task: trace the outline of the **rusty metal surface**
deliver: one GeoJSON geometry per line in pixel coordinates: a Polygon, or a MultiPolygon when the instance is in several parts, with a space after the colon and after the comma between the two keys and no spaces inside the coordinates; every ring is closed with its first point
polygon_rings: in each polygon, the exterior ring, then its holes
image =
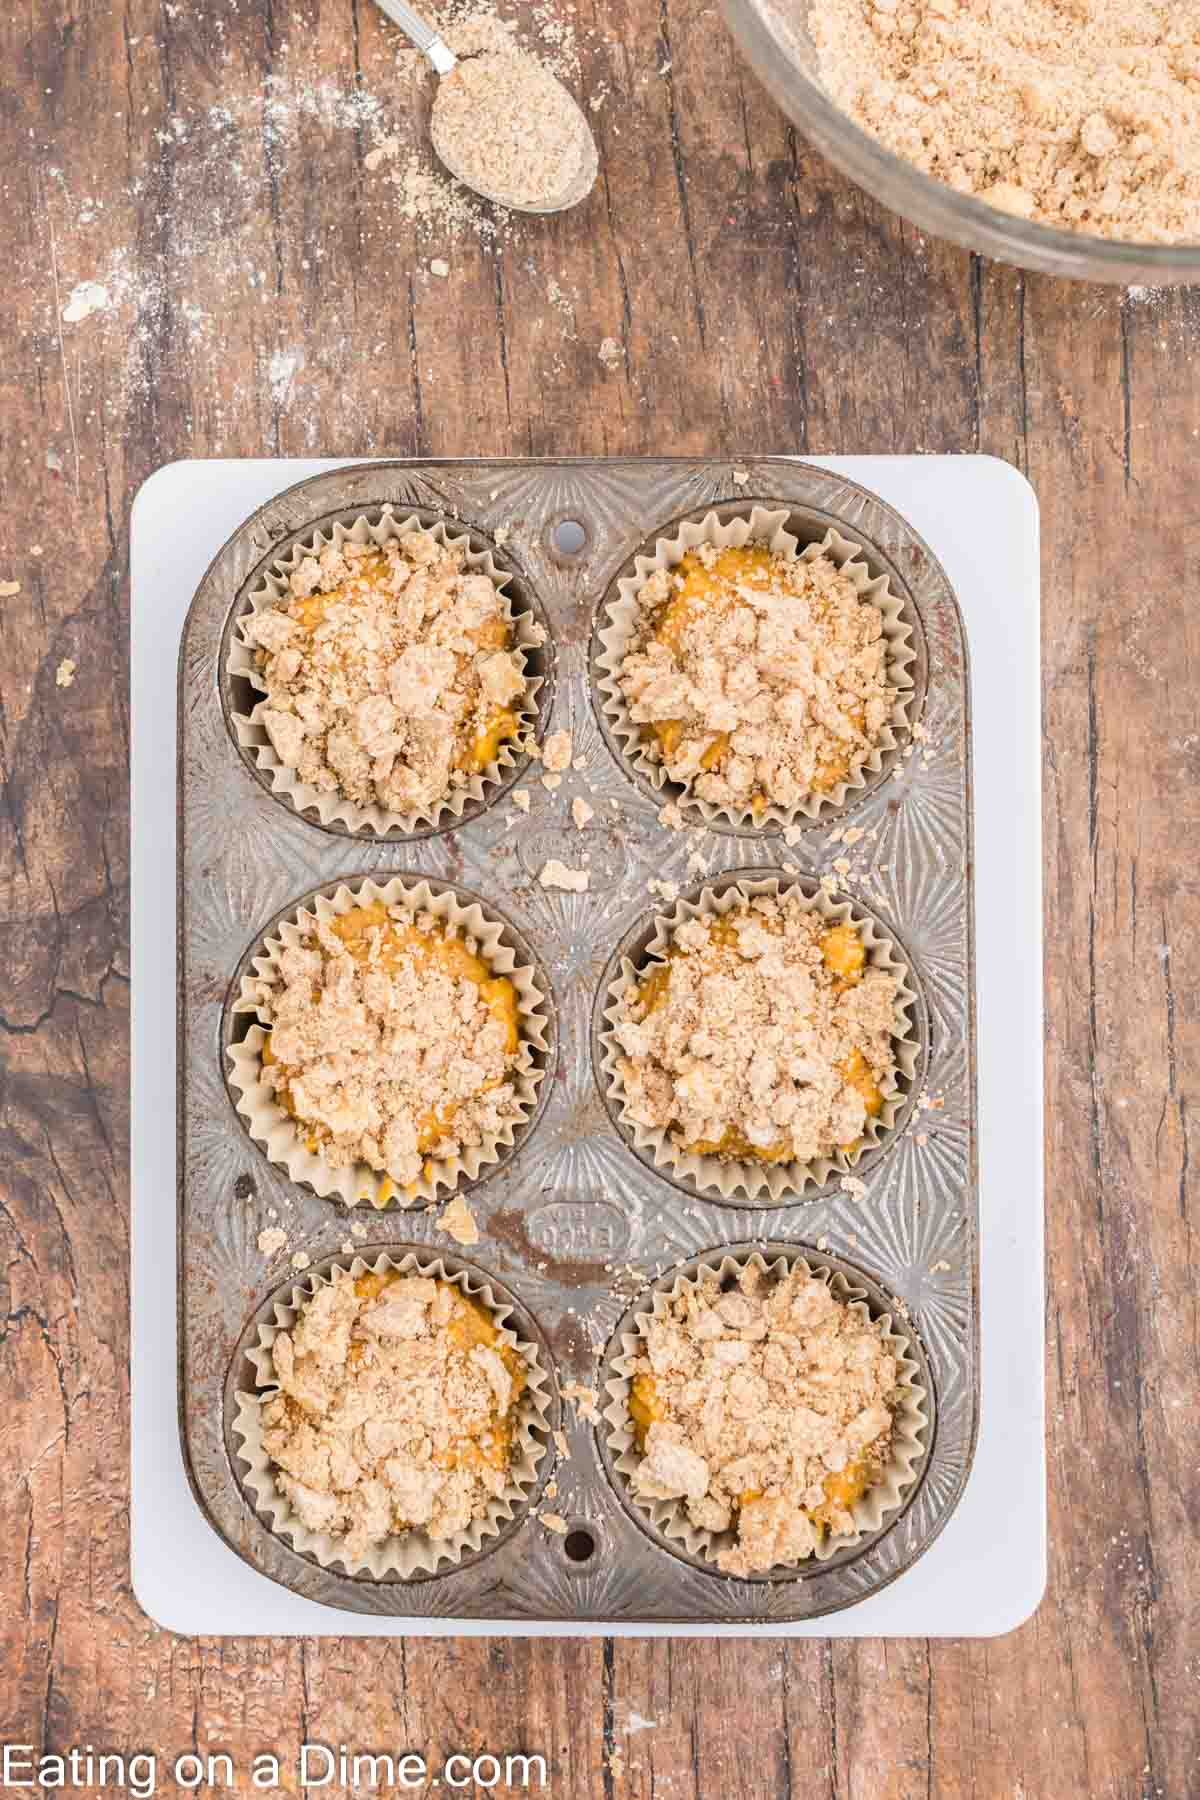
{"type": "MultiPolygon", "coordinates": [[[[931,551],[889,506],[842,476],[789,461],[752,458],[738,465],[707,461],[393,463],[330,471],[276,498],[247,521],[215,559],[195,597],[184,632],[179,673],[179,1173],[180,1413],[186,1461],[197,1497],[218,1532],[263,1574],[329,1606],[404,1617],[786,1622],[843,1608],[885,1585],[920,1556],[952,1513],[971,1464],[978,1408],[970,743],[966,650],[955,596],[931,551]],[[318,1568],[272,1534],[247,1504],[228,1433],[229,1397],[244,1376],[243,1346],[290,1268],[258,1251],[257,1234],[274,1222],[320,1266],[349,1241],[346,1211],[289,1182],[248,1137],[226,1090],[220,1055],[229,986],[241,959],[275,914],[324,882],[393,871],[451,881],[472,889],[529,941],[553,986],[559,1050],[544,1108],[506,1165],[469,1191],[482,1235],[467,1260],[510,1291],[561,1381],[600,1385],[604,1349],[637,1294],[664,1270],[737,1242],[800,1247],[901,1302],[927,1361],[936,1414],[921,1479],[902,1513],[857,1549],[786,1579],[741,1582],[702,1569],[658,1542],[622,1506],[591,1424],[564,1408],[571,1456],[540,1472],[558,1483],[552,1509],[590,1536],[592,1552],[528,1517],[469,1564],[430,1579],[376,1582],[318,1568]],[[570,728],[579,767],[548,793],[534,762],[514,779],[533,794],[527,818],[503,798],[451,832],[398,843],[358,839],[306,822],[259,783],[227,731],[221,648],[230,616],[273,554],[320,519],[384,506],[449,514],[486,539],[550,620],[554,640],[543,704],[552,728],[570,728]],[[604,1103],[594,1064],[593,1006],[609,958],[664,903],[647,883],[670,880],[683,892],[736,868],[829,875],[888,924],[912,961],[927,1059],[923,1086],[887,1144],[860,1167],[862,1197],[833,1184],[814,1198],[777,1208],[727,1204],[689,1194],[638,1159],[604,1103]],[[592,705],[591,659],[596,611],[636,551],[684,514],[757,502],[788,505],[807,537],[836,522],[903,591],[921,644],[917,670],[919,739],[843,810],[786,844],[778,832],[670,831],[658,821],[660,801],[620,763],[592,705]],[[591,871],[587,894],[543,890],[536,876],[549,856],[591,871]],[[552,533],[564,518],[584,526],[578,553],[557,550],[552,533]],[[575,793],[596,809],[582,833],[569,820],[575,793]]],[[[370,1234],[354,1250],[452,1250],[432,1211],[356,1212],[370,1234]]]]}

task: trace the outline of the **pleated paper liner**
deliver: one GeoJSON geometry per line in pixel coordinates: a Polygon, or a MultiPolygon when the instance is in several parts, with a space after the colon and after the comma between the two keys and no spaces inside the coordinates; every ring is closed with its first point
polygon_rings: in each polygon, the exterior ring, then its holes
{"type": "Polygon", "coordinates": [[[452,534],[446,521],[429,522],[414,513],[398,519],[387,505],[376,523],[362,513],[348,526],[339,522],[303,535],[275,560],[259,585],[250,592],[248,607],[235,621],[229,637],[226,677],[239,679],[264,696],[249,712],[230,710],[229,725],[237,741],[259,770],[273,793],[301,815],[314,811],[323,827],[343,827],[348,833],[369,838],[453,828],[471,804],[477,812],[499,796],[525,756],[537,716],[536,700],[543,681],[529,670],[530,656],[543,648],[545,628],[531,610],[514,615],[506,590],[513,576],[497,565],[490,549],[476,551],[465,533],[452,534]],[[465,568],[488,576],[502,596],[513,632],[513,648],[527,674],[517,733],[500,746],[496,758],[481,771],[473,772],[439,801],[407,814],[390,812],[380,806],[358,807],[339,791],[323,791],[303,781],[279,760],[262,722],[267,690],[252,646],[244,636],[245,620],[289,595],[289,577],[305,557],[342,542],[385,544],[416,528],[428,531],[442,546],[465,548],[465,568]]]}
{"type": "Polygon", "coordinates": [[[636,1494],[630,1480],[642,1459],[628,1408],[635,1355],[644,1348],[650,1320],[665,1315],[670,1302],[688,1290],[697,1291],[706,1272],[714,1273],[728,1291],[742,1269],[750,1264],[775,1281],[797,1267],[826,1281],[833,1296],[861,1314],[875,1318],[884,1326],[884,1339],[897,1358],[901,1386],[888,1461],[878,1483],[869,1488],[850,1509],[855,1532],[837,1537],[824,1531],[811,1559],[761,1572],[767,1579],[802,1575],[812,1561],[824,1562],[880,1531],[905,1502],[919,1476],[926,1449],[931,1402],[922,1367],[910,1337],[888,1312],[871,1307],[867,1290],[815,1254],[789,1249],[769,1252],[770,1260],[759,1250],[716,1251],[687,1265],[690,1272],[666,1272],[634,1313],[631,1330],[620,1329],[607,1354],[602,1388],[609,1401],[603,1412],[612,1479],[618,1484],[627,1505],[674,1545],[722,1575],[716,1558],[737,1543],[734,1528],[718,1534],[693,1525],[681,1500],[651,1500],[636,1494]]]}
{"type": "Polygon", "coordinates": [[[626,956],[600,998],[603,1008],[599,1040],[601,1073],[620,1127],[643,1157],[699,1194],[714,1194],[730,1204],[737,1193],[756,1205],[781,1205],[825,1186],[836,1174],[850,1174],[863,1157],[889,1139],[912,1091],[923,1048],[913,1016],[917,1009],[917,996],[906,961],[872,914],[852,900],[835,898],[813,877],[770,874],[736,876],[717,886],[706,885],[680,897],[670,912],[654,916],[651,936],[636,965],[626,956]],[[674,1142],[668,1127],[648,1127],[628,1117],[628,1098],[619,1066],[624,1053],[614,1033],[621,999],[627,987],[665,957],[675,930],[687,919],[722,916],[744,899],[794,892],[799,894],[806,910],[815,911],[832,926],[849,922],[860,932],[869,966],[893,972],[898,981],[893,1047],[896,1068],[880,1083],[884,1103],[877,1117],[867,1119],[856,1147],[810,1161],[769,1164],[695,1153],[674,1142]]]}
{"type": "Polygon", "coordinates": [[[516,1350],[528,1367],[528,1379],[520,1400],[509,1483],[501,1494],[490,1499],[485,1515],[451,1538],[436,1541],[419,1528],[393,1534],[353,1563],[347,1558],[344,1539],[304,1527],[275,1477],[275,1469],[264,1447],[261,1405],[277,1391],[271,1348],[278,1331],[292,1328],[303,1303],[332,1280],[332,1274],[315,1273],[295,1282],[289,1299],[275,1302],[273,1323],[258,1326],[258,1343],[246,1352],[256,1372],[255,1392],[237,1391],[232,1429],[240,1461],[248,1467],[242,1479],[258,1514],[274,1533],[326,1569],[340,1563],[348,1574],[366,1573],[377,1579],[395,1575],[406,1578],[426,1576],[458,1563],[466,1552],[477,1552],[527,1506],[547,1446],[535,1433],[550,1434],[551,1378],[539,1360],[538,1349],[504,1324],[513,1309],[496,1297],[483,1272],[461,1266],[452,1273],[441,1258],[408,1252],[395,1259],[383,1253],[369,1264],[360,1257],[338,1259],[332,1267],[347,1270],[351,1277],[388,1271],[446,1280],[486,1306],[500,1328],[500,1341],[516,1350]]]}
{"type": "Polygon", "coordinates": [[[630,770],[709,826],[775,829],[836,814],[851,800],[886,775],[885,759],[899,747],[897,733],[908,730],[916,694],[911,670],[916,657],[912,628],[904,616],[904,600],[892,591],[889,575],[872,576],[862,545],[831,527],[820,543],[809,543],[797,556],[802,563],[826,554],[881,614],[886,676],[894,694],[892,712],[871,749],[844,780],[787,808],[773,803],[756,813],[752,808],[713,804],[699,797],[689,784],[674,783],[633,718],[620,686],[620,670],[644,616],[637,597],[648,578],[658,570],[674,568],[689,551],[704,543],[719,548],[764,542],[771,551],[795,555],[799,541],[786,527],[794,509],[782,504],[777,510],[748,503],[744,509],[711,511],[700,521],[682,520],[675,536],[656,539],[651,554],[635,557],[635,574],[618,579],[616,598],[610,602],[602,618],[596,667],[602,712],[620,756],[630,770]]]}
{"type": "Polygon", "coordinates": [[[253,1139],[292,1180],[349,1207],[364,1203],[380,1208],[392,1204],[407,1207],[431,1202],[467,1181],[473,1183],[514,1145],[516,1128],[532,1116],[551,1050],[551,1025],[548,984],[532,964],[521,963],[502,935],[512,927],[470,895],[443,883],[396,876],[380,884],[370,878],[339,886],[332,895],[316,892],[273,926],[244,971],[231,1013],[258,1018],[243,1038],[227,1045],[227,1076],[236,1107],[253,1139]],[[513,1083],[521,1117],[508,1123],[498,1137],[431,1163],[409,1190],[399,1190],[386,1175],[363,1164],[337,1166],[306,1146],[302,1125],[283,1108],[263,1077],[262,1049],[267,1036],[256,991],[261,979],[277,971],[279,954],[319,921],[377,901],[410,914],[427,912],[475,943],[490,971],[513,982],[517,996],[520,1042],[513,1083]]]}

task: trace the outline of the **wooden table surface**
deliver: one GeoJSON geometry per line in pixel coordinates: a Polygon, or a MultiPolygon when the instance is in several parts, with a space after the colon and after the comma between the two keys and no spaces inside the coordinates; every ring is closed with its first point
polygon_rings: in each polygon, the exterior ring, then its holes
{"type": "Polygon", "coordinates": [[[562,219],[517,221],[499,245],[416,234],[371,146],[389,120],[411,136],[410,100],[391,75],[395,36],[366,0],[214,0],[210,6],[51,0],[0,17],[0,181],[9,247],[0,303],[1,1052],[0,1229],[4,1266],[0,1514],[0,1740],[158,1750],[293,1751],[303,1737],[359,1746],[543,1751],[561,1799],[978,1796],[1036,1800],[1199,1795],[1196,1416],[1198,1242],[1195,1223],[1200,627],[1196,593],[1197,294],[1092,290],[1016,273],[924,239],[837,177],[785,124],[700,0],[547,1],[574,19],[603,159],[590,203],[562,219]],[[127,1540],[128,1078],[127,524],[132,497],[151,470],[180,455],[981,451],[1012,460],[1036,486],[1043,520],[1051,1584],[1035,1619],[995,1642],[188,1641],[152,1625],[130,1595],[127,1540]]]}

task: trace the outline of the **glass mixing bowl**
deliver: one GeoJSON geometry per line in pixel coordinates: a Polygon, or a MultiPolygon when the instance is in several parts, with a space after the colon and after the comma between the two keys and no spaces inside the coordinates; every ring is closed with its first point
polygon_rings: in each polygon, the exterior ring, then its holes
{"type": "Polygon", "coordinates": [[[1200,282],[1200,243],[1169,245],[1136,243],[1059,230],[1009,215],[981,200],[959,194],[890,151],[856,125],[827,96],[820,82],[816,51],[802,18],[807,18],[808,0],[721,0],[733,36],[763,83],[800,130],[833,164],[882,203],[931,234],[997,259],[1054,275],[1115,284],[1157,286],[1200,282]]]}

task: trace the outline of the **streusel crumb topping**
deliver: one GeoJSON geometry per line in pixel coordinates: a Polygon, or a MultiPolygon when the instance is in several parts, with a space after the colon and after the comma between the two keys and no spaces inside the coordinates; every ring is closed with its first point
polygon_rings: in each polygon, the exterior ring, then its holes
{"type": "Polygon", "coordinates": [[[432,1539],[448,1539],[485,1515],[489,1502],[505,1488],[512,1459],[517,1408],[528,1377],[524,1359],[502,1336],[487,1307],[445,1280],[388,1271],[357,1276],[335,1267],[331,1280],[301,1306],[294,1326],[276,1335],[271,1351],[279,1392],[263,1403],[264,1447],[277,1468],[277,1481],[306,1528],[344,1539],[353,1559],[394,1533],[421,1527],[432,1539]]]}
{"type": "Polygon", "coordinates": [[[1200,240],[1200,6],[1193,0],[923,0],[802,0],[790,10],[806,17],[826,90],[854,121],[922,170],[964,194],[979,196],[1019,218],[1114,238],[1159,243],[1200,240]]]}
{"type": "Polygon", "coordinates": [[[280,762],[320,792],[338,792],[355,804],[406,814],[435,805],[494,761],[501,745],[519,732],[526,679],[506,601],[488,575],[466,568],[464,546],[443,546],[429,530],[413,529],[381,546],[345,541],[302,559],[289,577],[289,595],[244,619],[243,634],[253,647],[267,696],[260,718],[280,762]]]}
{"type": "Polygon", "coordinates": [[[514,1079],[520,1048],[517,995],[512,981],[492,973],[473,942],[428,912],[411,914],[377,900],[311,926],[296,944],[283,946],[269,975],[258,981],[255,996],[259,1015],[270,1030],[263,1052],[263,1078],[304,1131],[310,1150],[338,1166],[361,1162],[401,1187],[411,1187],[428,1165],[494,1138],[521,1114],[514,1079]]]}
{"type": "Polygon", "coordinates": [[[776,1280],[750,1264],[727,1290],[713,1272],[705,1271],[697,1288],[687,1287],[648,1323],[632,1379],[629,1408],[642,1458],[630,1480],[634,1493],[647,1500],[681,1500],[693,1525],[718,1534],[734,1529],[736,1541],[717,1555],[721,1568],[742,1576],[809,1557],[826,1531],[835,1536],[853,1533],[852,1505],[879,1479],[887,1462],[900,1386],[897,1362],[879,1323],[835,1297],[825,1281],[799,1268],[776,1280]]]}
{"type": "Polygon", "coordinates": [[[636,595],[643,613],[618,673],[619,685],[651,759],[662,763],[669,776],[712,804],[761,813],[771,804],[787,810],[851,777],[869,757],[893,711],[895,691],[887,679],[882,615],[827,554],[807,561],[754,544],[721,549],[705,543],[688,552],[677,566],[652,573],[636,595]]]}
{"type": "Polygon", "coordinates": [[[720,916],[684,920],[675,930],[664,960],[650,963],[621,995],[614,1034],[624,1053],[618,1064],[627,1096],[626,1117],[649,1128],[666,1127],[680,1148],[735,1160],[808,1162],[855,1146],[869,1118],[880,1113],[894,1068],[899,980],[895,972],[869,964],[861,934],[852,924],[831,924],[795,891],[739,900],[720,916]]]}

